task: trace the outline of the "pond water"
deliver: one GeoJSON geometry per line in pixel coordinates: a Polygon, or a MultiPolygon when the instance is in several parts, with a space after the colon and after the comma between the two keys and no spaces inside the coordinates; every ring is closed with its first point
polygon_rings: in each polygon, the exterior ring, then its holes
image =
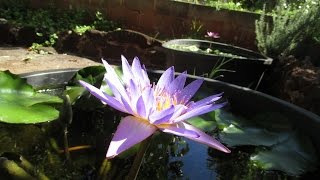
{"type": "MultiPolygon", "coordinates": [[[[85,101],[80,102],[73,107],[73,118],[71,124],[67,125],[63,119],[47,123],[35,125],[12,125],[0,123],[0,156],[1,167],[0,171],[1,177],[9,179],[11,171],[17,171],[21,168],[26,174],[39,179],[90,179],[101,179],[101,171],[100,167],[104,160],[107,147],[120,120],[123,115],[112,109],[100,106],[90,107],[90,102],[84,107],[82,103],[88,103],[85,101]],[[69,148],[70,158],[68,161],[64,148],[67,142],[69,148]],[[32,165],[25,168],[23,161],[20,161],[22,157],[32,165]],[[9,162],[16,165],[15,169],[6,165],[9,162]]],[[[319,175],[319,170],[312,173],[305,173],[299,176],[293,175],[289,175],[279,170],[273,171],[264,171],[251,161],[252,155],[258,151],[260,147],[267,149],[271,149],[271,147],[256,145],[246,145],[231,147],[232,154],[226,154],[210,148],[204,145],[178,137],[162,133],[157,133],[153,137],[138,175],[138,179],[300,179],[308,179],[313,178],[319,175]]],[[[104,176],[107,179],[124,179],[128,173],[133,162],[134,156],[137,151],[137,147],[134,147],[124,153],[107,162],[107,171],[104,176]]],[[[212,114],[203,117],[206,121],[204,128],[208,128],[207,132],[217,137],[221,137],[224,141],[230,143],[227,135],[221,136],[218,135],[217,127],[226,124],[217,124],[213,123],[207,118],[218,114],[212,114]]],[[[237,117],[232,112],[232,108],[228,107],[218,113],[222,114],[227,113],[222,117],[237,117]]],[[[250,138],[257,138],[262,134],[257,133],[250,138]]],[[[209,92],[199,92],[200,96],[209,92]]],[[[51,92],[59,93],[60,89],[51,92]]],[[[231,127],[230,124],[221,129],[231,127]]],[[[280,129],[287,129],[281,125],[280,129]]],[[[264,121],[271,120],[270,117],[264,121]]],[[[193,123],[198,123],[197,119],[193,123]]],[[[278,136],[282,138],[282,134],[278,136]]],[[[203,121],[199,124],[202,125],[203,121]]]]}

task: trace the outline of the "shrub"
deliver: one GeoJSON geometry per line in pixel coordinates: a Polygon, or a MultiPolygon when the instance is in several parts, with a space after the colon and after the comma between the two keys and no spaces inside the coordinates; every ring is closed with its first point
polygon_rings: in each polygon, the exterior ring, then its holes
{"type": "Polygon", "coordinates": [[[281,54],[286,55],[294,54],[294,52],[298,44],[308,38],[314,36],[320,26],[320,12],[319,3],[311,0],[306,0],[298,9],[294,9],[283,0],[280,0],[279,4],[276,7],[275,13],[272,17],[272,24],[267,20],[265,10],[262,14],[259,20],[256,21],[256,37],[258,45],[259,50],[264,54],[273,57],[275,57],[281,54]]]}

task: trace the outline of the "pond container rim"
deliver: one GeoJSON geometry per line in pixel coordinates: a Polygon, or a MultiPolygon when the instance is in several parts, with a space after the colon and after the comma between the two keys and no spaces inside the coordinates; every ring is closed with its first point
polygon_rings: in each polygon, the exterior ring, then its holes
{"type": "MultiPolygon", "coordinates": [[[[318,138],[318,133],[320,129],[320,116],[295,105],[280,99],[264,93],[253,90],[248,88],[217,80],[191,75],[187,75],[188,79],[203,79],[205,85],[211,86],[224,92],[223,96],[227,96],[229,101],[236,107],[244,111],[248,111],[247,105],[249,108],[250,113],[263,112],[266,107],[277,112],[284,113],[284,115],[290,116],[291,114],[290,120],[298,127],[310,136],[315,145],[318,152],[320,152],[320,138],[318,138]],[[243,99],[252,99],[249,101],[243,101],[243,99]],[[255,101],[252,103],[250,105],[250,101],[255,101]]],[[[47,83],[51,81],[57,85],[65,85],[75,74],[79,69],[62,69],[58,70],[52,70],[18,74],[23,78],[27,79],[27,82],[36,87],[40,85],[40,83],[47,83]]],[[[149,70],[148,75],[152,74],[160,77],[160,75],[165,71],[161,70],[149,70]]],[[[177,75],[182,73],[176,73],[177,75]]]]}
{"type": "Polygon", "coordinates": [[[219,42],[206,40],[196,39],[172,39],[162,43],[162,48],[163,48],[168,51],[173,51],[178,53],[182,53],[195,54],[203,56],[220,57],[220,55],[211,54],[207,54],[195,52],[185,51],[177,49],[171,48],[170,45],[180,43],[185,43],[189,42],[197,44],[200,43],[212,44],[220,47],[224,47],[237,50],[238,51],[240,51],[252,54],[252,55],[257,57],[253,58],[239,58],[235,57],[234,59],[248,60],[254,60],[262,63],[266,65],[271,65],[273,61],[273,59],[262,54],[258,52],[248,49],[233,45],[219,42]]]}
{"type": "MultiPolygon", "coordinates": [[[[243,91],[254,94],[284,105],[297,110],[298,111],[307,114],[310,118],[314,118],[318,120],[320,123],[320,116],[317,115],[298,106],[291,103],[278,98],[249,88],[240,86],[226,82],[194,75],[187,74],[187,78],[196,79],[202,79],[207,82],[211,82],[217,84],[215,85],[223,86],[227,86],[233,89],[243,91]]],[[[61,73],[65,73],[69,75],[64,79],[61,80],[66,81],[67,81],[71,79],[74,74],[81,69],[75,68],[68,68],[70,69],[65,69],[49,70],[32,72],[24,73],[19,74],[20,77],[27,79],[29,79],[33,77],[49,75],[60,75],[61,73]]],[[[164,72],[166,71],[163,70],[147,70],[148,74],[156,74],[160,75],[164,72]]],[[[183,73],[175,72],[175,73],[176,76],[183,73]]]]}

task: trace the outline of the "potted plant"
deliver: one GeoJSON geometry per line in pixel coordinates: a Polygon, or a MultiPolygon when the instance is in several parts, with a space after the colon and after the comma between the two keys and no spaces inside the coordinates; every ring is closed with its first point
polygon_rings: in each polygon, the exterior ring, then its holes
{"type": "MultiPolygon", "coordinates": [[[[181,78],[186,77],[187,84],[204,80],[202,85],[195,95],[193,100],[197,101],[213,94],[219,94],[211,97],[216,100],[219,95],[223,97],[216,103],[228,102],[222,109],[189,119],[188,123],[215,137],[230,149],[232,153],[226,154],[216,150],[181,137],[158,133],[154,134],[148,148],[143,153],[144,160],[138,174],[138,179],[145,178],[170,179],[179,177],[208,179],[217,178],[251,178],[255,179],[268,177],[275,178],[289,178],[293,177],[314,178],[319,173],[318,160],[318,153],[320,149],[320,141],[318,137],[318,131],[320,127],[320,118],[314,114],[284,101],[250,89],[219,81],[201,77],[182,74],[176,74],[181,78]]],[[[137,157],[143,144],[138,144],[111,159],[105,160],[108,145],[111,140],[127,114],[120,113],[115,109],[104,105],[91,95],[100,97],[99,93],[90,95],[79,83],[79,80],[93,85],[113,97],[108,88],[102,81],[105,71],[103,66],[97,66],[83,69],[79,71],[75,69],[32,73],[20,75],[36,89],[52,89],[45,92],[50,93],[69,94],[71,103],[62,109],[67,109],[71,104],[73,115],[72,121],[58,120],[53,125],[53,134],[46,131],[47,123],[34,125],[45,133],[47,138],[39,141],[40,146],[34,149],[22,150],[12,149],[5,153],[0,154],[0,175],[11,175],[7,164],[14,164],[32,177],[39,177],[60,178],[67,177],[76,179],[81,178],[125,178],[131,170],[137,157]],[[32,160],[33,168],[27,167],[21,162],[21,157],[32,160]],[[69,152],[69,160],[65,161],[66,156],[69,152]],[[42,169],[41,174],[33,172],[39,172],[38,168],[42,169]],[[68,131],[61,127],[65,127],[67,123],[68,131]]],[[[147,71],[151,82],[156,82],[164,71],[147,71]]],[[[1,132],[7,132],[17,128],[22,128],[21,124],[11,125],[1,123],[0,127],[4,127],[1,132]]],[[[7,138],[0,138],[0,147],[4,147],[3,141],[12,137],[7,134],[7,138]]],[[[121,71],[116,67],[116,76],[122,77],[121,71]]],[[[127,130],[132,131],[137,130],[128,125],[127,130]]],[[[15,139],[15,143],[19,145],[20,139],[15,139]]],[[[194,138],[192,132],[189,137],[194,138]]],[[[108,66],[107,71],[112,71],[108,66]]],[[[159,105],[161,109],[164,105],[159,105]]]]}
{"type": "Polygon", "coordinates": [[[176,70],[180,72],[187,70],[189,74],[193,74],[202,76],[205,75],[211,78],[216,78],[223,81],[243,86],[249,86],[254,88],[253,84],[256,85],[263,74],[271,65],[273,60],[259,53],[246,49],[230,45],[212,41],[192,39],[176,39],[165,42],[162,46],[165,49],[167,66],[176,66],[176,70]]]}

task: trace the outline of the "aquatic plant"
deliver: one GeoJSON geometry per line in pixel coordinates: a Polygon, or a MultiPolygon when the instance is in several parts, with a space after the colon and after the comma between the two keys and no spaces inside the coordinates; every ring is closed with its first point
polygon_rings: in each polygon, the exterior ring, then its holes
{"type": "Polygon", "coordinates": [[[141,66],[139,59],[135,57],[131,67],[124,56],[122,56],[122,63],[123,77],[121,78],[117,75],[115,71],[106,61],[102,60],[107,72],[104,79],[112,91],[113,96],[109,95],[101,90],[86,82],[80,81],[81,85],[85,87],[93,95],[113,108],[130,115],[123,118],[119,124],[107,151],[106,158],[112,158],[136,144],[146,139],[158,130],[163,132],[185,137],[209,146],[229,154],[230,150],[215,139],[185,121],[193,117],[213,111],[224,106],[226,102],[216,103],[221,98],[221,94],[212,95],[196,102],[190,100],[200,87],[203,81],[202,79],[196,80],[185,86],[187,76],[185,71],[175,78],[174,73],[174,67],[168,68],[162,75],[156,84],[151,84],[144,65],[141,66]]]}
{"type": "Polygon", "coordinates": [[[209,32],[208,30],[207,35],[204,36],[207,37],[215,39],[220,38],[220,37],[219,33],[213,32],[209,32]]]}

